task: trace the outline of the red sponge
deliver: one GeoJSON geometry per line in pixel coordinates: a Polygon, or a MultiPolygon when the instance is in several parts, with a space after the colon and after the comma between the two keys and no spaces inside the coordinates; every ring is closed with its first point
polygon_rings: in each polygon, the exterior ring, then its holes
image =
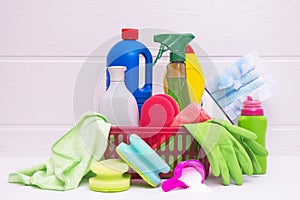
{"type": "Polygon", "coordinates": [[[173,121],[175,116],[179,113],[179,108],[177,103],[171,96],[163,94],[159,94],[151,97],[145,101],[143,107],[142,105],[140,121],[140,126],[145,127],[145,126],[150,127],[166,127],[170,126],[173,121]]]}
{"type": "Polygon", "coordinates": [[[178,104],[174,98],[169,95],[163,94],[158,94],[154,96],[158,96],[166,98],[168,101],[169,99],[169,101],[172,105],[174,109],[175,115],[176,116],[180,112],[178,104]]]}

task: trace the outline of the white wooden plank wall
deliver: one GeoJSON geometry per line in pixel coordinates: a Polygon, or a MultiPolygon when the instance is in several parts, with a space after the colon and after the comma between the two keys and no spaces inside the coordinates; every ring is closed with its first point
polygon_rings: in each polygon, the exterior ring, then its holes
{"type": "MultiPolygon", "coordinates": [[[[145,1],[132,0],[122,1],[111,0],[107,1],[87,0],[83,1],[35,0],[26,1],[18,0],[1,0],[0,6],[0,156],[15,155],[44,155],[49,153],[51,144],[74,124],[74,93],[77,89],[76,85],[78,76],[85,65],[94,70],[104,66],[106,49],[100,49],[102,43],[108,49],[116,41],[121,27],[137,27],[148,36],[160,30],[167,30],[181,32],[191,32],[196,36],[195,43],[201,46],[207,54],[199,58],[209,56],[216,66],[226,66],[235,61],[241,56],[253,51],[257,51],[276,81],[276,93],[264,105],[269,122],[268,142],[275,155],[286,154],[290,151],[287,146],[298,152],[300,147],[299,139],[300,121],[299,98],[300,50],[300,29],[297,24],[300,17],[300,2],[296,0],[266,0],[240,1],[236,0],[218,1],[206,0],[194,1],[190,0],[182,1],[169,0],[161,1],[157,0],[145,1]]],[[[144,42],[151,48],[156,44],[144,42]]],[[[158,76],[161,69],[155,69],[158,76]]],[[[141,33],[141,40],[145,37],[141,33]]]]}

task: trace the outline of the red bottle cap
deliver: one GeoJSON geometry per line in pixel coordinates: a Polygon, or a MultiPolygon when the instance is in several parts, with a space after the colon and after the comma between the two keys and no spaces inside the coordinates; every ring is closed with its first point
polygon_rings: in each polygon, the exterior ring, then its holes
{"type": "Polygon", "coordinates": [[[186,49],[186,53],[189,54],[195,54],[194,50],[193,49],[190,45],[187,45],[186,49]]]}
{"type": "Polygon", "coordinates": [[[248,96],[246,101],[243,102],[243,106],[242,110],[241,115],[246,116],[260,116],[264,115],[264,112],[261,105],[261,102],[257,100],[253,100],[250,96],[248,96]]]}
{"type": "Polygon", "coordinates": [[[122,39],[125,40],[137,40],[138,38],[138,29],[128,28],[123,28],[122,31],[122,39]]]}

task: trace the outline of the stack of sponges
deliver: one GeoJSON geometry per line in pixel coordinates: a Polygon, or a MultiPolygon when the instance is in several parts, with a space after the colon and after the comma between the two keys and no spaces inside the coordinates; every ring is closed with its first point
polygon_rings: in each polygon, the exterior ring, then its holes
{"type": "MultiPolygon", "coordinates": [[[[166,94],[158,94],[153,96],[146,100],[142,107],[141,111],[140,124],[141,127],[178,127],[184,124],[189,124],[203,122],[211,119],[207,112],[199,105],[195,103],[192,103],[185,108],[179,113],[179,107],[175,99],[170,96],[166,94]]],[[[165,142],[168,138],[172,137],[172,134],[165,134],[164,136],[158,139],[152,140],[147,141],[151,147],[155,149],[165,142]]]]}
{"type": "Polygon", "coordinates": [[[96,173],[97,176],[89,179],[90,190],[105,192],[118,192],[123,191],[129,189],[130,185],[130,174],[123,174],[129,170],[128,165],[140,175],[146,183],[147,182],[150,186],[154,187],[158,186],[161,182],[161,178],[159,177],[159,173],[168,173],[170,170],[170,168],[166,162],[145,142],[138,136],[134,134],[129,136],[130,144],[128,145],[122,142],[117,148],[116,150],[122,160],[116,159],[111,159],[93,163],[91,167],[92,172],[96,173]],[[122,161],[123,159],[126,163],[122,161]]]}
{"type": "Polygon", "coordinates": [[[141,110],[140,126],[145,127],[160,127],[179,126],[183,124],[197,123],[206,121],[212,119],[200,104],[192,103],[185,108],[179,113],[179,107],[175,99],[168,95],[164,94],[158,94],[153,96],[146,100],[141,110]]]}

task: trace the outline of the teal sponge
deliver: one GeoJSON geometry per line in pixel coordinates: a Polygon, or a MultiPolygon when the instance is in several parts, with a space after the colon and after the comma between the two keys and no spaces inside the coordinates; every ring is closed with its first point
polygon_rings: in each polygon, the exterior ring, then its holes
{"type": "Polygon", "coordinates": [[[129,139],[130,141],[130,145],[123,143],[119,144],[116,150],[119,156],[134,170],[150,185],[154,187],[158,186],[161,182],[161,178],[159,177],[159,173],[167,173],[170,171],[170,167],[168,165],[149,145],[143,140],[135,134],[131,134],[129,139]]]}

